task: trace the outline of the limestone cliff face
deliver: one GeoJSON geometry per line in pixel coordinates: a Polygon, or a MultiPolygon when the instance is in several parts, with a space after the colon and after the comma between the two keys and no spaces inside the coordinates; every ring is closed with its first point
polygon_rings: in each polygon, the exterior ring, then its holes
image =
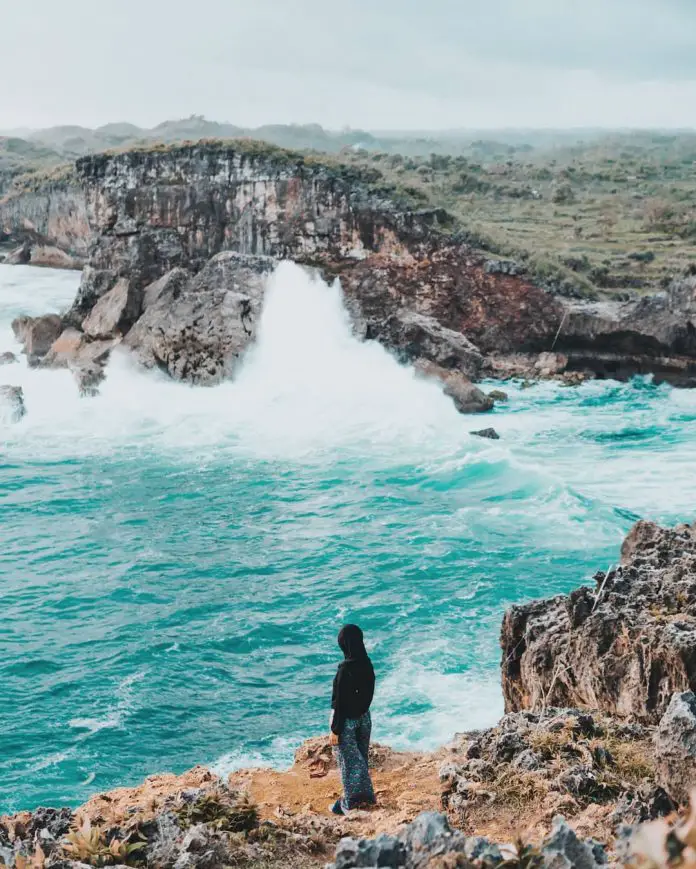
{"type": "Polygon", "coordinates": [[[4,235],[19,243],[26,241],[39,244],[49,244],[74,257],[82,259],[86,258],[95,235],[87,214],[87,202],[84,189],[72,170],[66,171],[54,178],[46,178],[13,190],[0,200],[0,236],[4,235]]]}
{"type": "Polygon", "coordinates": [[[135,280],[151,281],[173,266],[182,266],[196,272],[214,255],[224,250],[298,260],[359,259],[374,251],[403,254],[406,242],[426,238],[431,228],[446,216],[441,211],[416,212],[373,190],[360,173],[314,161],[272,147],[249,145],[198,144],[159,151],[147,150],[87,157],[77,162],[77,177],[85,189],[88,218],[98,240],[90,263],[97,268],[138,270],[135,280]]]}
{"type": "MultiPolygon", "coordinates": [[[[145,289],[177,269],[194,279],[213,258],[223,253],[293,260],[320,268],[327,277],[339,276],[358,333],[387,345],[404,359],[421,359],[474,378],[485,372],[494,375],[544,376],[539,355],[555,349],[557,356],[549,376],[581,379],[586,373],[621,378],[648,372],[680,385],[696,385],[696,307],[693,282],[677,282],[668,293],[625,305],[610,302],[593,306],[561,300],[537,286],[519,269],[502,268],[459,239],[447,214],[439,209],[424,210],[383,183],[380,174],[241,139],[235,142],[206,142],[89,156],[58,177],[32,182],[0,202],[0,232],[36,245],[50,245],[88,260],[79,292],[67,321],[79,330],[98,302],[108,295],[98,312],[102,332],[104,312],[110,311],[114,337],[124,337],[144,312],[153,293],[145,289]]],[[[197,330],[195,340],[217,359],[210,370],[227,370],[229,360],[215,350],[213,335],[238,333],[240,324],[222,323],[228,311],[216,277],[211,286],[192,283],[178,311],[211,313],[200,291],[207,290],[221,328],[197,330]]],[[[171,372],[193,370],[178,354],[185,353],[191,322],[173,322],[174,313],[163,296],[158,303],[167,324],[148,322],[148,347],[159,346],[162,331],[177,339],[157,361],[171,372]]],[[[220,276],[233,261],[205,273],[220,276]]],[[[167,287],[178,287],[183,275],[178,271],[167,287]]],[[[25,250],[17,261],[35,261],[25,250]]],[[[142,327],[129,343],[146,334],[142,327]]]]}

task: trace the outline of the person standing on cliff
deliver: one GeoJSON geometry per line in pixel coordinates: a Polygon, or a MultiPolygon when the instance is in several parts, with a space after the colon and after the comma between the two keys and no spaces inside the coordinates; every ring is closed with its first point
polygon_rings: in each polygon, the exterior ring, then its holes
{"type": "Polygon", "coordinates": [[[344,655],[344,661],[339,665],[333,684],[331,730],[331,743],[335,748],[343,786],[343,796],[330,806],[330,811],[341,816],[357,806],[376,803],[373,787],[368,768],[368,759],[371,730],[370,706],[374,695],[375,675],[372,663],[365,649],[362,630],[356,625],[348,624],[341,629],[338,636],[338,644],[344,655]]]}

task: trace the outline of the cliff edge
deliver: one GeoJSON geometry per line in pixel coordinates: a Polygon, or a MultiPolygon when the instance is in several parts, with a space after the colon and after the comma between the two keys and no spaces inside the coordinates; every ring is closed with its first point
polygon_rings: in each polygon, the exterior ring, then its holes
{"type": "MultiPolygon", "coordinates": [[[[441,209],[421,209],[408,192],[386,184],[377,170],[359,170],[328,158],[309,156],[245,140],[143,148],[82,158],[60,178],[29,181],[0,201],[0,226],[5,234],[24,245],[24,261],[31,261],[31,249],[49,246],[86,261],[81,288],[64,324],[92,339],[96,328],[102,341],[125,338],[154,300],[167,304],[159,280],[169,286],[174,273],[180,289],[187,275],[189,304],[166,311],[165,332],[176,334],[161,366],[171,374],[202,383],[216,380],[194,374],[201,366],[169,361],[171,353],[186,354],[190,326],[199,317],[226,320],[221,293],[231,288],[218,282],[211,260],[224,253],[237,254],[250,269],[250,257],[260,258],[256,273],[284,258],[319,270],[325,278],[339,277],[358,335],[378,340],[405,360],[423,359],[444,370],[464,377],[547,376],[575,382],[589,376],[627,377],[640,372],[684,386],[696,384],[696,280],[676,280],[665,293],[629,302],[578,303],[551,294],[508,263],[492,260],[470,246],[451,217],[441,209]]],[[[240,329],[225,323],[191,339],[200,347],[202,341],[216,360],[214,370],[228,377],[238,352],[230,349],[229,333],[240,329]]],[[[141,336],[152,331],[140,329],[128,344],[139,353],[141,336]]],[[[245,293],[251,307],[259,304],[259,292],[245,293]]],[[[228,267],[226,280],[235,282],[228,267]]]]}

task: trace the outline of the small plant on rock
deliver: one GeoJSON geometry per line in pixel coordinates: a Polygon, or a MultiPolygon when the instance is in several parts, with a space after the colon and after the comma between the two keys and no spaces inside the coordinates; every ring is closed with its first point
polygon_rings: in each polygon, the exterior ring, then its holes
{"type": "Polygon", "coordinates": [[[221,831],[232,833],[248,832],[258,825],[258,812],[256,806],[251,802],[246,794],[241,794],[221,788],[199,794],[192,802],[182,801],[175,811],[183,828],[201,823],[208,824],[221,831]]]}
{"type": "Polygon", "coordinates": [[[85,818],[81,825],[76,827],[69,832],[63,845],[63,851],[70,859],[96,867],[127,863],[133,855],[144,848],[146,843],[142,842],[131,843],[123,839],[113,838],[107,843],[105,831],[101,828],[92,826],[89,818],[85,818]]]}

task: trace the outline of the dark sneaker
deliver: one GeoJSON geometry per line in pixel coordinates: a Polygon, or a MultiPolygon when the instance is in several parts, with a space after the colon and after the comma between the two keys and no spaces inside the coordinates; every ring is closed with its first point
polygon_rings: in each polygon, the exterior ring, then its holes
{"type": "Polygon", "coordinates": [[[329,811],[334,814],[341,816],[345,814],[342,808],[340,799],[339,799],[329,806],[329,811]]]}

